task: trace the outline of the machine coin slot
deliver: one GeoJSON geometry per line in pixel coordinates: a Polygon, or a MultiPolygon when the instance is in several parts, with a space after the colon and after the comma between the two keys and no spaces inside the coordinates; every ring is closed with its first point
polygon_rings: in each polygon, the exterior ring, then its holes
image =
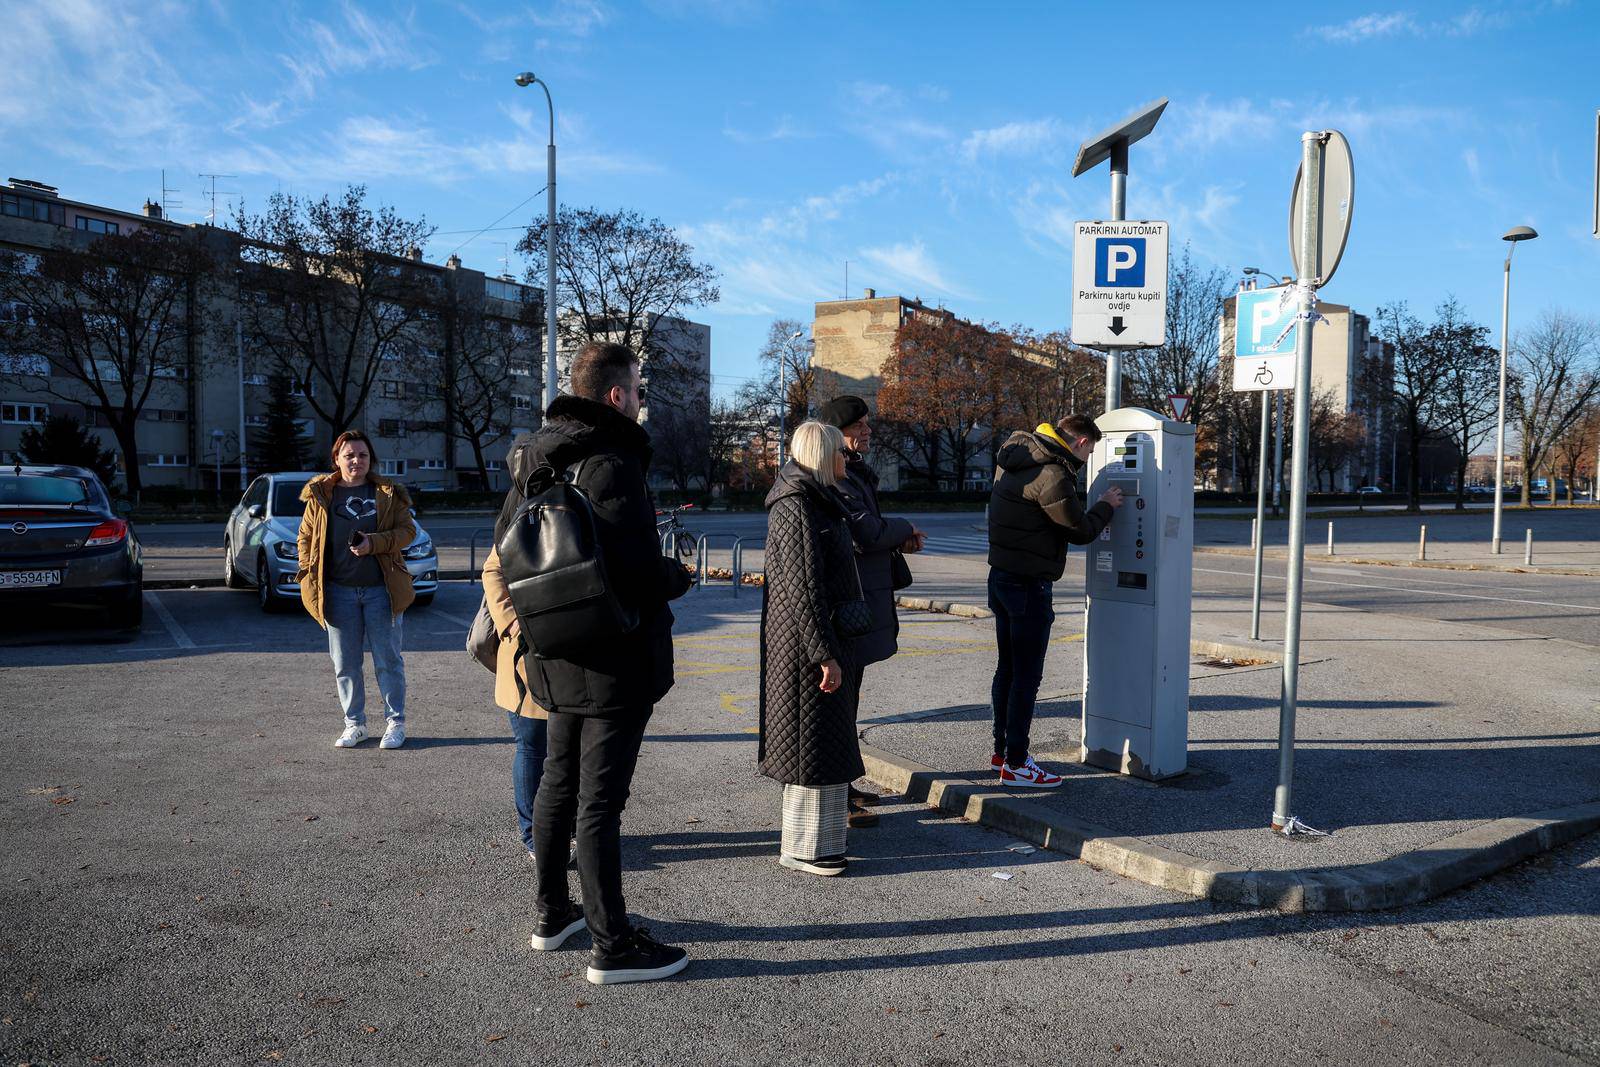
{"type": "Polygon", "coordinates": [[[1147,588],[1148,576],[1143,573],[1119,571],[1117,585],[1122,588],[1130,588],[1143,589],[1147,588]]]}

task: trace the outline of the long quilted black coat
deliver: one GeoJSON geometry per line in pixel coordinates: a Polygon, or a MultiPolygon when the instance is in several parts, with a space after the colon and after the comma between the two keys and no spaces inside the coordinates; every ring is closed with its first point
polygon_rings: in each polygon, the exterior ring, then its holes
{"type": "Polygon", "coordinates": [[[849,641],[840,639],[832,625],[832,607],[860,596],[854,550],[844,507],[834,490],[821,486],[807,471],[792,462],[785,465],[767,499],[769,514],[761,627],[760,761],[763,774],[786,784],[818,786],[850,782],[864,774],[855,722],[857,696],[851,685],[854,664],[849,641]],[[821,663],[834,658],[842,668],[844,683],[831,694],[820,690],[821,663]]]}

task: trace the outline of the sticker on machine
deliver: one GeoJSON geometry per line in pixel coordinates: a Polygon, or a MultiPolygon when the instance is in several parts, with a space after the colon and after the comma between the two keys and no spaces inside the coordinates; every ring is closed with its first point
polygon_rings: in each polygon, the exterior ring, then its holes
{"type": "Polygon", "coordinates": [[[1164,536],[1167,538],[1175,538],[1179,535],[1180,521],[1180,516],[1165,516],[1164,536]]]}
{"type": "Polygon", "coordinates": [[[1106,552],[1100,552],[1096,554],[1096,571],[1110,573],[1113,569],[1113,557],[1112,553],[1106,552]]]}

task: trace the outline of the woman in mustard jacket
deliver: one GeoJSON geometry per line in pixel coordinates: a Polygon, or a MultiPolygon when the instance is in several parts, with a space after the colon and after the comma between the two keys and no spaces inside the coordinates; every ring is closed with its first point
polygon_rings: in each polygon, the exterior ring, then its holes
{"type": "Polygon", "coordinates": [[[402,654],[402,614],[415,598],[411,577],[400,554],[417,536],[409,495],[403,487],[371,472],[377,461],[370,439],[359,430],[342,433],[332,445],[333,473],[312,479],[300,494],[306,505],[298,536],[299,588],[306,611],[326,629],[345,726],[334,746],[352,748],[367,739],[362,649],[370,648],[385,710],[386,726],[380,748],[399,748],[405,741],[405,680],[402,654]]]}

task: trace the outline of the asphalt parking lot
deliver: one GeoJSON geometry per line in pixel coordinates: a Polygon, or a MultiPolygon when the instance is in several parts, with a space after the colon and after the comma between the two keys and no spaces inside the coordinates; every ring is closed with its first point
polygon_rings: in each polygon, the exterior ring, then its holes
{"type": "MultiPolygon", "coordinates": [[[[8,1062],[296,1063],[457,1062],[1012,1062],[1049,1054],[1083,1063],[1424,1062],[1600,1063],[1596,842],[1591,838],[1428,905],[1391,914],[1299,917],[1221,908],[1129,881],[1047,852],[1012,853],[1010,837],[911,806],[889,804],[880,828],[851,833],[851,873],[826,883],[776,866],[777,788],[754,771],[757,598],[700,590],[679,603],[678,686],[653,717],[625,827],[629,908],[659,935],[691,949],[692,967],[676,982],[598,990],[582,980],[584,942],[547,956],[529,950],[531,877],[512,823],[506,721],[490,700],[491,677],[461,649],[479,590],[449,582],[433,606],[406,617],[410,742],[399,751],[332,749],[340,723],[323,633],[303,615],[261,616],[249,593],[210,589],[154,592],[144,632],[133,638],[68,625],[47,633],[11,624],[0,631],[0,692],[6,693],[0,800],[10,861],[1,891],[0,1055],[8,1062]]],[[[913,615],[907,656],[867,685],[876,711],[917,702],[945,671],[985,672],[987,648],[954,622],[913,615]]]]}

